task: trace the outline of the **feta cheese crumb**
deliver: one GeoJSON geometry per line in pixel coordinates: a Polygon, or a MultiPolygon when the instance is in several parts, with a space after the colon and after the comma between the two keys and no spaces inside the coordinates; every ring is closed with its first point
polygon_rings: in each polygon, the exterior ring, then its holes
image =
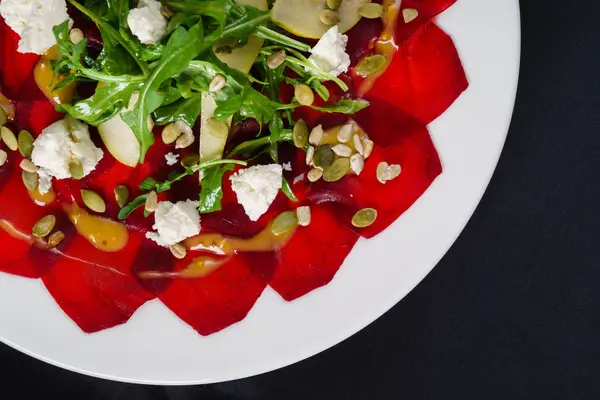
{"type": "Polygon", "coordinates": [[[283,169],[281,165],[277,164],[272,164],[268,165],[259,165],[243,169],[230,177],[233,191],[235,192],[239,203],[243,206],[245,212],[252,221],[257,221],[268,209],[275,199],[282,186],[282,175],[283,169]]]}
{"type": "Polygon", "coordinates": [[[76,159],[82,164],[84,176],[92,172],[103,157],[103,151],[94,145],[90,137],[87,125],[72,118],[68,117],[50,125],[42,131],[33,144],[32,161],[38,167],[39,183],[39,189],[42,194],[47,193],[51,186],[51,176],[60,179],[72,178],[69,168],[69,163],[76,159]]]}
{"type": "Polygon", "coordinates": [[[68,20],[72,23],[67,13],[66,0],[3,0],[0,4],[0,15],[4,18],[6,22],[21,38],[19,42],[18,51],[21,53],[28,53],[43,54],[51,47],[56,44],[55,37],[52,30],[54,26],[68,20]]]}
{"type": "Polygon", "coordinates": [[[346,51],[346,47],[348,39],[347,35],[340,34],[337,26],[333,26],[323,35],[315,46],[310,51],[312,55],[309,57],[309,61],[318,68],[334,76],[337,76],[344,72],[347,72],[350,65],[350,58],[346,51]]]}
{"type": "Polygon", "coordinates": [[[146,233],[146,237],[154,241],[161,246],[168,247],[176,244],[188,238],[196,235],[200,233],[200,216],[197,207],[199,202],[189,200],[174,203],[167,201],[159,202],[154,213],[155,221],[153,228],[157,232],[150,232],[146,233]]]}
{"type": "Polygon", "coordinates": [[[170,152],[165,155],[165,157],[167,165],[171,166],[174,165],[178,162],[179,154],[178,154],[170,152]]]}
{"type": "Polygon", "coordinates": [[[282,166],[284,171],[292,171],[292,169],[291,162],[286,162],[285,164],[284,162],[282,166]]]}
{"type": "Polygon", "coordinates": [[[161,2],[154,0],[140,0],[137,8],[131,10],[128,15],[127,20],[128,25],[134,35],[144,44],[149,45],[153,45],[158,43],[166,33],[168,23],[166,19],[160,12],[161,6],[161,2]]]}

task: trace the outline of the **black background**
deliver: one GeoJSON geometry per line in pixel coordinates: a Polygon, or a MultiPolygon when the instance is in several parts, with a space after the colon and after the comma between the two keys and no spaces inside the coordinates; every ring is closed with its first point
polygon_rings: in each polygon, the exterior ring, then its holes
{"type": "Polygon", "coordinates": [[[167,388],[121,384],[78,375],[40,362],[0,345],[0,398],[13,399],[200,399],[600,399],[600,183],[600,3],[594,1],[522,0],[522,67],[517,102],[510,133],[499,167],[481,204],[460,238],[432,273],[414,291],[379,320],[345,342],[304,362],[258,377],[216,385],[167,388]]]}

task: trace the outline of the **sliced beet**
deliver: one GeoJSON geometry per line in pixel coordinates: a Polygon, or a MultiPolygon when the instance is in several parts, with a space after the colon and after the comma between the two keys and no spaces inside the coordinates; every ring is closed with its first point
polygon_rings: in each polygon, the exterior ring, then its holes
{"type": "Polygon", "coordinates": [[[275,267],[269,285],[287,301],[291,301],[306,294],[315,289],[325,285],[331,281],[358,239],[358,235],[341,225],[323,206],[311,205],[312,220],[308,227],[298,227],[291,239],[280,251],[273,253],[273,260],[275,267]]]}
{"type": "MultiPolygon", "coordinates": [[[[252,268],[244,257],[240,255],[234,255],[219,268],[202,278],[175,278],[165,292],[159,296],[160,300],[181,319],[202,335],[209,335],[219,331],[245,318],[265,288],[266,282],[261,275],[262,271],[252,268]]],[[[183,268],[191,261],[189,256],[180,263],[179,269],[183,268]]]]}
{"type": "Polygon", "coordinates": [[[398,44],[403,44],[423,25],[431,21],[436,16],[441,13],[454,4],[457,0],[402,0],[402,10],[409,9],[416,9],[419,15],[412,21],[408,23],[405,23],[401,12],[399,17],[395,32],[395,39],[398,44]]]}
{"type": "Polygon", "coordinates": [[[6,25],[3,18],[0,18],[0,91],[11,99],[18,100],[21,91],[26,81],[32,76],[32,72],[40,56],[31,53],[23,54],[17,51],[20,38],[11,28],[6,25]]]}
{"type": "Polygon", "coordinates": [[[355,230],[365,237],[370,238],[384,230],[412,205],[419,198],[442,171],[440,160],[426,128],[403,136],[398,144],[384,148],[376,146],[372,154],[365,162],[365,168],[359,176],[350,175],[337,182],[331,183],[320,181],[311,185],[308,199],[314,203],[333,205],[329,209],[336,214],[341,223],[355,230]],[[351,224],[352,214],[364,208],[373,208],[377,210],[378,216],[374,224],[367,228],[362,229],[354,228],[351,224]],[[383,184],[377,180],[376,171],[378,164],[383,161],[392,164],[399,164],[402,169],[401,174],[396,178],[383,184]]]}

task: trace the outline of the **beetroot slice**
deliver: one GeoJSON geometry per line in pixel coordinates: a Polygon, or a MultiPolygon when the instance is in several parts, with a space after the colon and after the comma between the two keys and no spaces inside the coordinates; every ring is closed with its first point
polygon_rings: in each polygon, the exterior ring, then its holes
{"type": "Polygon", "coordinates": [[[126,248],[119,252],[113,253],[105,253],[96,249],[83,237],[76,235],[65,251],[68,256],[61,259],[42,279],[48,291],[67,315],[86,333],[91,333],[116,326],[126,322],[140,306],[155,296],[145,290],[129,270],[143,239],[143,234],[130,231],[130,238],[126,248]]]}
{"type": "Polygon", "coordinates": [[[3,18],[0,18],[0,91],[8,97],[14,100],[18,100],[21,91],[25,83],[30,77],[35,66],[40,56],[31,53],[23,54],[17,51],[20,38],[11,28],[6,25],[3,18]]]}
{"type": "Polygon", "coordinates": [[[397,144],[383,149],[376,145],[372,155],[365,161],[365,168],[360,176],[347,176],[338,182],[330,183],[320,181],[312,185],[307,199],[318,204],[331,204],[330,208],[336,215],[341,223],[355,230],[365,237],[370,238],[384,230],[412,205],[419,198],[442,171],[440,160],[427,130],[423,128],[408,135],[402,135],[402,140],[397,144]],[[354,213],[363,208],[375,208],[378,212],[378,216],[374,224],[367,228],[357,229],[351,225],[351,220],[354,213]],[[401,174],[396,178],[383,184],[378,181],[376,175],[377,165],[383,161],[392,164],[399,164],[402,169],[401,174]]]}
{"type": "Polygon", "coordinates": [[[388,118],[394,106],[400,111],[410,115],[428,124],[441,115],[459,96],[469,86],[458,54],[452,40],[447,34],[434,24],[430,23],[423,26],[410,38],[404,46],[400,46],[393,59],[387,71],[376,81],[374,86],[365,96],[373,105],[362,112],[356,118],[362,117],[363,122],[368,119],[375,121],[388,118]]]}
{"type": "Polygon", "coordinates": [[[429,22],[436,16],[441,13],[454,4],[457,0],[402,0],[402,10],[411,8],[417,10],[418,14],[417,18],[408,23],[405,23],[402,14],[399,16],[395,32],[395,39],[398,44],[403,44],[423,25],[429,22]]]}
{"type": "MultiPolygon", "coordinates": [[[[204,277],[191,279],[181,278],[174,279],[166,291],[159,296],[160,300],[180,318],[202,335],[209,335],[219,331],[245,318],[265,288],[266,283],[262,276],[262,271],[252,268],[243,255],[234,255],[218,269],[204,277]]],[[[178,263],[180,269],[185,267],[192,260],[190,255],[186,259],[178,263]]]]}
{"type": "Polygon", "coordinates": [[[358,239],[358,235],[342,226],[337,221],[323,206],[311,205],[312,220],[308,227],[298,227],[291,239],[280,251],[273,254],[273,261],[276,265],[269,284],[284,300],[291,301],[327,284],[331,281],[358,239]]]}

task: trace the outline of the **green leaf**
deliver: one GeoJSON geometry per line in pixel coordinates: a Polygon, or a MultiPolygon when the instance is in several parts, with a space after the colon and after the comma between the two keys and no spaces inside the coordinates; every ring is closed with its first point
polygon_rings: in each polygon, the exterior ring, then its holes
{"type": "Polygon", "coordinates": [[[184,28],[180,27],[175,30],[169,39],[163,56],[157,63],[140,92],[140,97],[133,110],[122,114],[123,120],[129,125],[139,141],[141,149],[141,163],[145,158],[145,154],[154,141],[154,137],[148,127],[147,120],[148,116],[161,105],[165,97],[158,94],[158,90],[163,82],[185,70],[190,61],[197,57],[204,47],[202,25],[198,24],[188,31],[184,28]]]}
{"type": "Polygon", "coordinates": [[[282,191],[288,198],[290,200],[294,202],[298,202],[299,200],[298,199],[293,192],[293,191],[287,179],[283,178],[282,185],[282,191]]]}
{"type": "Polygon", "coordinates": [[[226,171],[230,171],[234,169],[234,164],[228,164],[223,166],[211,169],[206,171],[201,181],[201,190],[199,198],[199,208],[200,213],[208,213],[220,210],[222,209],[221,202],[223,196],[222,185],[223,177],[226,171]]]}
{"type": "Polygon", "coordinates": [[[211,44],[221,38],[236,38],[245,43],[250,35],[255,33],[260,26],[270,20],[270,13],[267,11],[262,11],[249,6],[236,6],[235,9],[237,10],[233,22],[229,24],[220,32],[216,32],[210,35],[211,44]]]}
{"type": "Polygon", "coordinates": [[[217,102],[218,105],[214,112],[214,116],[217,120],[224,121],[231,117],[236,113],[240,111],[243,106],[244,102],[244,95],[233,95],[226,100],[217,102]]]}
{"type": "Polygon", "coordinates": [[[275,113],[269,125],[270,134],[269,139],[270,144],[269,153],[274,162],[278,163],[278,145],[279,137],[283,129],[283,120],[279,114],[275,113]]]}
{"type": "Polygon", "coordinates": [[[134,210],[144,205],[146,201],[148,194],[144,194],[137,197],[131,202],[123,207],[119,212],[118,214],[118,218],[119,220],[123,220],[129,217],[134,210]]]}
{"type": "Polygon", "coordinates": [[[314,109],[322,112],[331,113],[354,114],[368,107],[370,103],[368,101],[361,99],[344,99],[334,103],[321,107],[313,106],[311,107],[314,109]]]}
{"type": "Polygon", "coordinates": [[[201,108],[201,93],[195,92],[192,96],[186,99],[182,99],[170,105],[161,107],[156,110],[153,115],[153,119],[157,125],[164,125],[181,120],[186,122],[190,126],[194,126],[197,119],[200,114],[201,108]]]}
{"type": "MultiPolygon", "coordinates": [[[[271,138],[269,137],[263,137],[243,142],[236,146],[232,151],[228,153],[227,157],[231,158],[235,156],[241,155],[245,158],[249,158],[258,150],[265,146],[269,145],[271,138]]],[[[278,138],[278,142],[289,142],[293,141],[292,129],[283,129],[278,138]]]]}
{"type": "Polygon", "coordinates": [[[180,0],[178,1],[168,1],[164,3],[171,9],[178,11],[187,16],[192,15],[200,15],[212,17],[223,27],[225,25],[233,4],[232,0],[180,0]]]}
{"type": "Polygon", "coordinates": [[[140,190],[145,191],[150,191],[155,189],[159,183],[159,182],[150,177],[146,177],[139,186],[140,190]]]}

